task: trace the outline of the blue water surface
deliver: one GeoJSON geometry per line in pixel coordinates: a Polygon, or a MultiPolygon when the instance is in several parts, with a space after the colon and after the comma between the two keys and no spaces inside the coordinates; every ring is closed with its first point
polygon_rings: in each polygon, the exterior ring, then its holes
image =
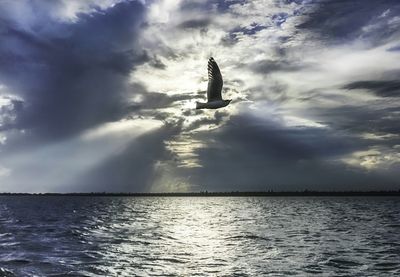
{"type": "Polygon", "coordinates": [[[0,276],[311,276],[400,276],[400,198],[392,197],[97,197],[75,196],[0,196],[0,276]]]}

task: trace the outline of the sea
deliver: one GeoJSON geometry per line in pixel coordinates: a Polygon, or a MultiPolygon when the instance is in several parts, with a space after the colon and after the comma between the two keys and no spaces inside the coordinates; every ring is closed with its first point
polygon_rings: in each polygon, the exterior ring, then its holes
{"type": "Polygon", "coordinates": [[[0,196],[0,276],[400,276],[400,197],[99,197],[77,196],[0,196]]]}

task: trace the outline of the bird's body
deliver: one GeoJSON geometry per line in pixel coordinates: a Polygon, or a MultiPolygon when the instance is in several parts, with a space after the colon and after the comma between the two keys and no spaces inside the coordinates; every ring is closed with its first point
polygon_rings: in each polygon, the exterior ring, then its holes
{"type": "Polygon", "coordinates": [[[208,101],[205,103],[196,102],[196,109],[216,109],[227,106],[232,100],[223,100],[221,94],[223,83],[222,76],[218,66],[214,59],[211,57],[208,62],[208,74],[209,82],[208,80],[207,99],[208,101]]]}
{"type": "Polygon", "coordinates": [[[206,103],[196,102],[196,109],[216,109],[227,106],[230,102],[232,100],[213,100],[215,101],[210,101],[206,103]]]}

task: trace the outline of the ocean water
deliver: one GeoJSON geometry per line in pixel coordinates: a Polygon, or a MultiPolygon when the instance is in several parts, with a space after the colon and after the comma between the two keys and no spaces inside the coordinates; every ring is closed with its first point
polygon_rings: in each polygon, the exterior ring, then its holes
{"type": "Polygon", "coordinates": [[[0,276],[269,276],[400,276],[400,198],[382,197],[198,197],[128,197],[0,196],[0,276]]]}

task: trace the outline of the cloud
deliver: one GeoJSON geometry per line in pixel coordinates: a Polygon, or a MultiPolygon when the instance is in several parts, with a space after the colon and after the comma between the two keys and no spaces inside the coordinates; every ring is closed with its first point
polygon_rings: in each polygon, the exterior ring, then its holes
{"type": "Polygon", "coordinates": [[[76,0],[55,0],[51,1],[31,0],[24,0],[16,2],[16,1],[5,0],[0,7],[3,18],[16,22],[20,28],[27,30],[31,30],[35,27],[41,27],[36,30],[47,31],[51,30],[56,31],[57,27],[54,30],[52,25],[43,26],[42,22],[47,20],[53,22],[75,22],[79,20],[79,15],[84,14],[89,14],[99,10],[103,10],[124,0],[88,0],[84,1],[76,0]]]}
{"type": "Polygon", "coordinates": [[[394,37],[399,35],[398,28],[400,22],[395,21],[395,17],[400,13],[400,8],[397,1],[393,0],[374,1],[367,3],[361,0],[347,1],[328,0],[326,1],[321,1],[316,5],[314,10],[310,13],[305,21],[298,25],[298,28],[314,31],[320,38],[329,40],[335,43],[341,43],[358,39],[362,39],[369,42],[372,46],[378,43],[382,43],[394,37]]]}
{"type": "Polygon", "coordinates": [[[5,95],[3,96],[0,95],[0,131],[2,131],[10,129],[15,123],[16,118],[18,114],[23,108],[23,101],[19,99],[12,96],[5,95]]]}
{"type": "MultiPolygon", "coordinates": [[[[322,189],[332,187],[338,188],[345,183],[355,188],[369,187],[386,179],[377,172],[366,172],[362,169],[350,166],[344,159],[358,152],[380,145],[392,152],[397,141],[396,103],[390,103],[376,95],[353,89],[350,94],[347,85],[357,80],[377,81],[377,71],[383,79],[394,78],[398,65],[394,62],[396,53],[386,50],[394,45],[396,7],[387,12],[386,3],[371,13],[366,6],[357,11],[357,19],[350,18],[352,9],[363,4],[359,1],[341,5],[332,1],[282,1],[266,4],[262,0],[243,3],[233,3],[222,10],[202,3],[176,5],[167,21],[150,24],[144,32],[152,40],[145,43],[151,53],[156,53],[167,66],[167,70],[151,75],[151,69],[141,65],[134,75],[153,90],[173,96],[184,91],[195,99],[202,97],[206,82],[204,78],[205,62],[210,55],[215,57],[220,66],[224,80],[224,96],[238,100],[228,107],[226,116],[217,117],[218,112],[191,113],[184,109],[182,115],[175,111],[169,115],[183,123],[180,134],[168,140],[169,148],[176,158],[177,174],[183,178],[190,176],[191,183],[197,187],[246,189],[245,184],[252,184],[252,189],[263,188],[265,180],[283,184],[288,188],[304,187],[307,183],[320,182],[322,189]],[[179,32],[173,28],[183,22],[193,23],[190,34],[179,32]],[[194,12],[200,18],[212,18],[212,23],[207,25],[207,31],[201,30],[204,25],[192,19],[194,12]],[[382,31],[383,26],[390,28],[381,41],[378,33],[382,31]],[[372,13],[376,15],[366,19],[362,16],[372,13]],[[382,140],[371,139],[375,136],[386,137],[382,140]],[[331,15],[329,7],[340,16],[331,15]],[[159,40],[158,44],[154,40],[154,33],[159,40]],[[380,15],[385,23],[380,25],[380,15]]],[[[393,177],[391,168],[384,173],[393,177]]]]}
{"type": "Polygon", "coordinates": [[[400,134],[400,125],[397,119],[397,102],[391,104],[384,100],[381,101],[376,101],[366,105],[343,105],[339,107],[324,108],[316,107],[314,109],[304,113],[307,116],[319,118],[320,122],[328,125],[334,129],[349,132],[360,135],[364,133],[396,134],[400,134]]]}
{"type": "Polygon", "coordinates": [[[352,154],[344,158],[343,161],[348,164],[357,168],[363,168],[369,170],[377,169],[381,171],[388,171],[391,169],[394,171],[400,169],[400,153],[393,151],[400,146],[396,145],[392,149],[382,146],[375,146],[371,147],[366,150],[353,152],[352,154]]]}
{"type": "MultiPolygon", "coordinates": [[[[156,56],[150,56],[138,43],[140,28],[146,17],[146,7],[138,1],[120,1],[103,6],[92,3],[70,17],[56,16],[55,8],[32,1],[24,6],[27,10],[38,9],[48,16],[42,19],[34,17],[31,21],[21,21],[19,14],[5,18],[6,24],[1,28],[0,53],[1,63],[0,68],[1,98],[0,117],[2,142],[7,142],[2,148],[2,162],[13,174],[2,175],[2,187],[14,191],[69,191],[104,190],[106,183],[100,180],[110,180],[119,169],[110,162],[137,164],[138,171],[130,169],[120,175],[120,183],[116,182],[108,189],[121,191],[129,188],[121,181],[140,173],[150,172],[155,160],[143,158],[143,149],[156,151],[154,157],[165,149],[163,139],[169,132],[162,136],[156,131],[162,125],[152,123],[161,113],[156,111],[184,98],[185,96],[169,96],[155,92],[148,92],[146,88],[129,77],[137,66],[145,63],[159,69],[166,68],[156,56]],[[100,178],[101,170],[95,170],[105,164],[108,168],[104,168],[106,177],[100,178]],[[150,130],[140,128],[140,124],[149,124],[150,130]],[[147,139],[139,139],[137,135],[143,135],[147,139]],[[47,30],[49,24],[53,27],[47,30]]],[[[143,175],[142,181],[132,185],[131,190],[139,189],[149,175],[143,175]]],[[[59,5],[70,5],[60,1],[59,5]]]]}
{"type": "Polygon", "coordinates": [[[261,122],[255,118],[246,116],[239,116],[231,119],[230,124],[216,131],[212,134],[204,134],[202,139],[207,141],[208,147],[197,150],[198,157],[203,167],[193,169],[192,181],[199,185],[204,185],[209,190],[219,189],[224,190],[262,190],[266,189],[283,190],[294,190],[304,188],[320,190],[345,189],[351,188],[356,189],[385,189],[382,182],[384,179],[388,183],[395,183],[396,178],[386,178],[379,174],[349,167],[337,158],[343,155],[363,148],[363,143],[350,135],[346,139],[329,130],[316,128],[284,128],[271,122],[261,122]]]}
{"type": "Polygon", "coordinates": [[[272,72],[283,71],[292,71],[299,70],[303,67],[301,65],[282,60],[262,60],[254,63],[250,66],[253,71],[257,73],[263,74],[274,73],[272,72]]]}
{"type": "Polygon", "coordinates": [[[79,14],[74,22],[64,22],[50,21],[53,26],[53,32],[40,32],[40,26],[47,26],[49,22],[36,18],[36,23],[39,31],[22,29],[17,22],[9,22],[1,34],[0,52],[3,62],[0,68],[1,80],[13,94],[18,95],[23,101],[17,115],[14,128],[32,130],[35,135],[52,139],[57,139],[72,135],[98,124],[119,119],[123,116],[127,108],[127,98],[136,92],[129,91],[129,73],[135,66],[148,60],[146,54],[136,46],[136,39],[138,35],[140,25],[144,17],[144,9],[143,5],[135,1],[119,3],[112,7],[104,10],[98,9],[89,14],[79,14]]]}
{"type": "Polygon", "coordinates": [[[4,187],[17,190],[110,191],[216,190],[305,189],[367,189],[398,188],[394,185],[385,187],[379,184],[394,184],[398,177],[397,153],[400,142],[400,129],[398,113],[398,48],[400,7],[395,0],[373,1],[295,0],[273,1],[119,1],[32,1],[0,3],[0,30],[0,164],[11,171],[1,178],[4,187]],[[205,98],[207,85],[207,60],[211,55],[217,60],[224,79],[223,97],[234,100],[223,110],[194,110],[194,102],[205,98]]]}
{"type": "Polygon", "coordinates": [[[189,29],[204,28],[211,24],[211,20],[209,18],[205,18],[203,19],[195,19],[187,20],[178,25],[180,26],[178,27],[185,29],[189,29]]]}
{"type": "Polygon", "coordinates": [[[342,88],[351,90],[358,89],[363,89],[371,91],[375,93],[376,95],[384,97],[400,97],[400,81],[396,80],[388,80],[384,81],[384,80],[375,81],[369,80],[371,81],[358,81],[350,83],[342,88]]]}

